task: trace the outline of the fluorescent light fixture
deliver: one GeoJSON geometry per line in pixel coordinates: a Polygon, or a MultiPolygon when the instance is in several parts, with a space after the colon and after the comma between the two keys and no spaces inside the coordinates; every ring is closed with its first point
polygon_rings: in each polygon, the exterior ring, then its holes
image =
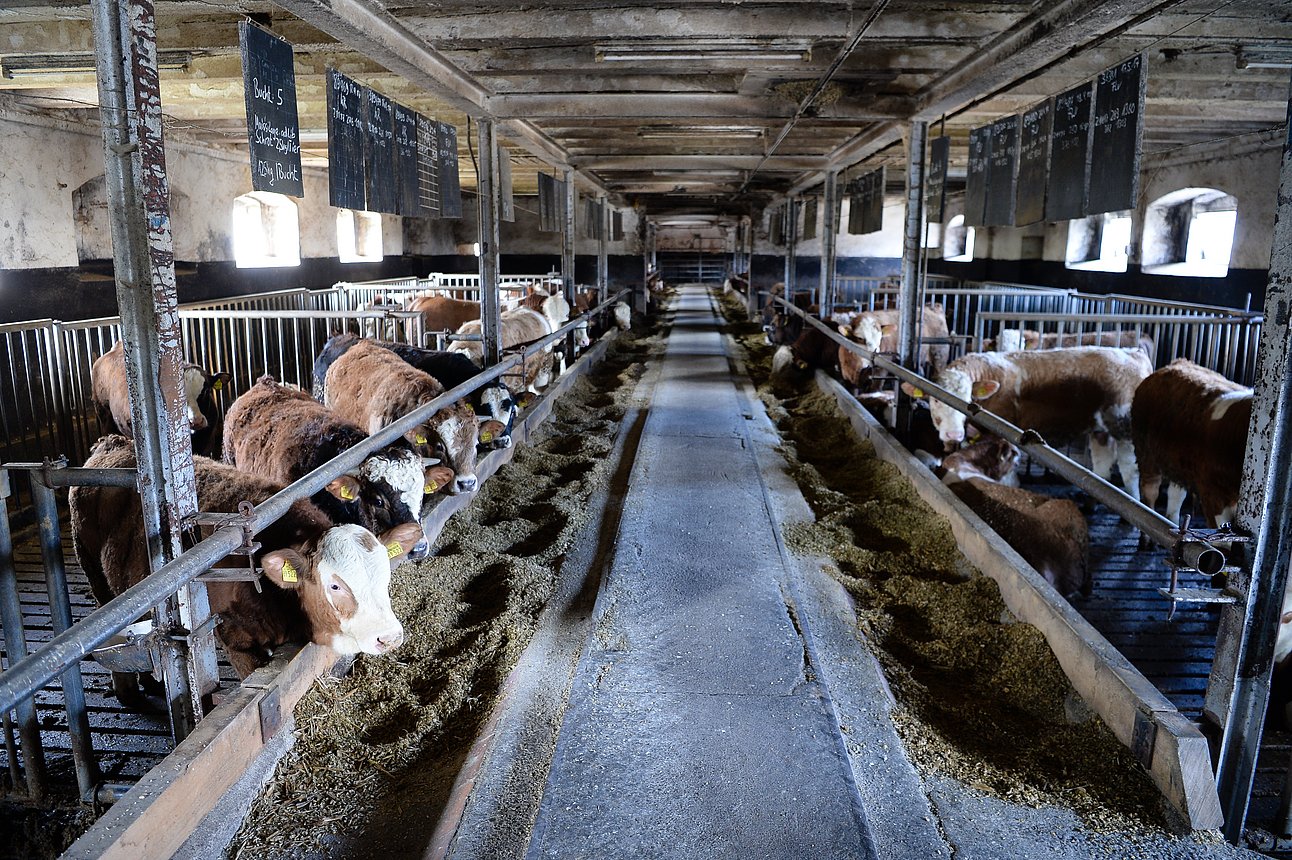
{"type": "Polygon", "coordinates": [[[759,126],[732,125],[648,125],[639,127],[637,134],[640,138],[653,139],[680,138],[732,139],[758,139],[765,136],[766,129],[759,126]]]}
{"type": "MultiPolygon", "coordinates": [[[[85,53],[61,55],[29,55],[0,57],[0,77],[12,79],[18,77],[55,76],[77,74],[96,74],[96,55],[85,53]]],[[[185,70],[191,61],[192,53],[179,51],[163,51],[158,54],[158,70],[185,70]]]]}
{"type": "Polygon", "coordinates": [[[596,62],[711,61],[760,61],[801,62],[810,60],[812,44],[809,40],[696,39],[673,41],[638,41],[598,45],[593,48],[596,62]]]}
{"type": "Polygon", "coordinates": [[[716,177],[743,178],[746,172],[736,169],[716,169],[696,168],[692,169],[680,168],[671,169],[665,168],[652,170],[651,175],[658,177],[678,177],[689,178],[693,177],[701,181],[716,177]]]}
{"type": "Polygon", "coordinates": [[[1238,69],[1257,68],[1292,68],[1292,46],[1282,45],[1272,45],[1268,46],[1240,46],[1235,64],[1238,69]]]}

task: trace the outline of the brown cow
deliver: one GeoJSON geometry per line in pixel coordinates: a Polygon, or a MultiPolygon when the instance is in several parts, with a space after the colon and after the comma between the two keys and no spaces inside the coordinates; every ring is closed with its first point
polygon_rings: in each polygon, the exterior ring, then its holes
{"type": "Polygon", "coordinates": [[[940,462],[943,484],[950,484],[976,477],[1011,486],[1019,486],[1015,470],[1019,460],[1020,452],[1013,444],[998,436],[987,434],[982,440],[945,456],[940,462]]]}
{"type": "MultiPolygon", "coordinates": [[[[302,390],[278,383],[267,375],[234,402],[227,415],[224,442],[224,462],[283,485],[293,482],[366,439],[368,434],[352,423],[346,422],[302,390]]],[[[352,473],[340,476],[311,498],[334,523],[354,523],[380,534],[403,522],[419,522],[424,495],[452,485],[453,473],[447,466],[424,467],[421,457],[403,439],[368,456],[352,473]]],[[[425,542],[409,552],[412,559],[424,557],[429,549],[425,542]]]]}
{"type": "Polygon", "coordinates": [[[421,313],[424,332],[455,331],[468,321],[481,319],[480,302],[454,299],[444,296],[431,294],[414,297],[409,305],[408,310],[421,313]]]}
{"type": "MultiPolygon", "coordinates": [[[[359,341],[334,361],[325,374],[325,404],[342,419],[357,425],[372,434],[439,396],[446,390],[439,382],[391,352],[369,341],[359,341]]],[[[405,437],[420,455],[435,458],[455,472],[455,478],[449,490],[453,494],[475,491],[478,482],[475,473],[478,424],[469,402],[462,400],[437,412],[425,423],[407,432],[405,437]]]]}
{"type": "MultiPolygon", "coordinates": [[[[1138,498],[1139,478],[1134,449],[1130,441],[1130,407],[1136,388],[1152,371],[1151,362],[1142,350],[1101,347],[1077,347],[1044,351],[1004,353],[972,353],[955,360],[936,377],[937,384],[962,400],[982,403],[985,408],[1017,426],[1039,432],[1050,444],[1062,444],[1088,437],[1093,471],[1107,481],[1115,461],[1119,466],[1126,493],[1138,498]]],[[[965,415],[939,400],[932,400],[929,407],[940,437],[948,451],[965,439],[965,415]]],[[[911,396],[923,396],[923,392],[904,382],[901,389],[911,396]]]]}
{"type": "MultiPolygon", "coordinates": [[[[249,581],[208,582],[211,611],[221,618],[215,631],[240,678],[267,663],[275,650],[288,643],[316,642],[331,647],[337,654],[384,654],[398,647],[404,639],[404,629],[392,610],[389,593],[390,571],[423,536],[420,525],[405,522],[378,538],[356,524],[334,526],[318,508],[304,499],[256,536],[261,545],[253,559],[265,572],[261,592],[249,581]]],[[[103,604],[150,574],[139,494],[127,488],[80,486],[69,491],[73,545],[96,599],[103,604]]],[[[198,502],[202,512],[234,512],[243,499],[259,504],[282,489],[280,485],[204,457],[194,457],[198,502]]],[[[91,468],[137,468],[132,443],[123,437],[112,434],[96,442],[85,465],[91,468]]],[[[114,674],[114,685],[122,701],[140,701],[133,676],[114,674]]]]}
{"type": "MultiPolygon", "coordinates": [[[[897,309],[861,311],[839,327],[839,332],[869,350],[884,353],[895,353],[897,348],[897,329],[900,313],[897,309]]],[[[842,380],[856,391],[867,387],[873,368],[869,360],[841,345],[838,349],[838,361],[842,380]]],[[[923,339],[949,337],[949,331],[942,305],[929,303],[922,314],[921,335],[923,339]]],[[[950,353],[948,344],[922,344],[918,356],[919,365],[927,369],[926,376],[935,376],[946,366],[950,353]]]]}
{"type": "MultiPolygon", "coordinates": [[[[503,313],[500,319],[502,348],[509,349],[538,340],[552,333],[554,329],[545,315],[527,308],[517,308],[503,313]]],[[[553,374],[551,347],[526,360],[524,381],[527,389],[535,393],[539,392],[551,382],[553,374]]],[[[478,365],[483,364],[483,344],[477,340],[459,340],[450,344],[449,351],[464,353],[478,365]]],[[[457,334],[480,336],[482,324],[478,320],[464,324],[457,334]]]]}
{"type": "MultiPolygon", "coordinates": [[[[91,369],[91,398],[98,420],[101,434],[118,433],[133,440],[133,429],[122,340],[118,342],[94,362],[91,369]]],[[[211,373],[191,362],[183,366],[183,387],[187,420],[190,427],[194,452],[203,455],[219,453],[222,416],[213,394],[227,386],[232,377],[227,373],[211,373]]]]}
{"type": "Polygon", "coordinates": [[[1237,503],[1253,398],[1252,389],[1239,385],[1220,374],[1182,358],[1148,376],[1136,390],[1131,412],[1131,430],[1140,467],[1140,487],[1146,505],[1155,505],[1163,478],[1168,481],[1167,517],[1179,524],[1181,507],[1188,491],[1195,492],[1211,527],[1232,521],[1237,503]]]}

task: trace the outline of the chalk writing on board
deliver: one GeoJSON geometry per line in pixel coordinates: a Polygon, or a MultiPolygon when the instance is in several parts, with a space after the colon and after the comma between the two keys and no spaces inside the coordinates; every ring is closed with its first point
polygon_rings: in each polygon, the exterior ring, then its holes
{"type": "Polygon", "coordinates": [[[328,69],[328,82],[327,86],[328,112],[329,196],[331,206],[356,210],[365,210],[363,107],[365,87],[333,69],[328,69]]]}
{"type": "Polygon", "coordinates": [[[240,43],[244,77],[245,99],[253,189],[303,197],[298,117],[292,48],[290,44],[248,21],[239,24],[240,43]]]}
{"type": "Polygon", "coordinates": [[[1146,83],[1145,64],[1143,55],[1137,55],[1105,71],[1096,78],[1091,149],[1091,165],[1086,214],[1091,215],[1134,208],[1137,198],[1142,134],[1142,113],[1146,83]]]}
{"type": "Polygon", "coordinates": [[[925,205],[927,214],[927,221],[940,223],[944,220],[945,192],[946,175],[949,158],[950,138],[943,136],[934,139],[931,143],[930,149],[929,170],[926,185],[925,205]]]}
{"type": "Polygon", "coordinates": [[[991,139],[991,125],[986,125],[971,130],[969,140],[969,150],[966,180],[965,210],[964,215],[966,225],[979,226],[983,225],[987,195],[988,173],[991,139]]]}
{"type": "Polygon", "coordinates": [[[1085,213],[1085,195],[1089,179],[1090,152],[1089,143],[1091,100],[1091,85],[1086,82],[1055,97],[1052,122],[1050,163],[1046,197],[1046,220],[1055,221],[1084,217],[1085,213]]]}
{"type": "Polygon", "coordinates": [[[438,164],[439,170],[441,218],[461,218],[462,212],[458,156],[458,141],[457,128],[449,123],[438,122],[438,164]]]}
{"type": "Polygon", "coordinates": [[[984,206],[984,224],[995,226],[1012,226],[1014,219],[1015,190],[1018,142],[1019,117],[1015,115],[1002,118],[992,124],[988,160],[988,173],[986,199],[984,206]]]}
{"type": "Polygon", "coordinates": [[[396,179],[396,164],[392,102],[381,93],[368,89],[366,93],[364,121],[365,135],[365,147],[364,152],[367,205],[368,211],[397,214],[399,206],[396,179]]]}
{"type": "Polygon", "coordinates": [[[419,113],[416,115],[417,131],[419,214],[428,217],[440,217],[438,166],[438,123],[419,113]]]}
{"type": "Polygon", "coordinates": [[[398,214],[410,217],[420,216],[419,192],[417,116],[415,112],[393,101],[395,159],[397,168],[398,190],[398,214]]]}
{"type": "Polygon", "coordinates": [[[1052,102],[1048,99],[1023,113],[1020,134],[1015,223],[1020,226],[1044,220],[1045,214],[1046,182],[1052,115],[1052,102]]]}

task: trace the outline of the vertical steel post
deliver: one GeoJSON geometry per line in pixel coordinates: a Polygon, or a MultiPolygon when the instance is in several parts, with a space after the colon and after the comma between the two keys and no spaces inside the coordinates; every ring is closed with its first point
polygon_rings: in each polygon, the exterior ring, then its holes
{"type": "Polygon", "coordinates": [[[927,131],[927,122],[915,121],[911,123],[908,145],[908,160],[906,182],[906,198],[901,285],[899,303],[898,357],[901,365],[917,371],[920,321],[922,316],[924,288],[920,259],[922,249],[924,165],[927,131]]]}
{"type": "Polygon", "coordinates": [[[818,300],[821,316],[826,317],[832,312],[835,301],[836,267],[836,247],[838,228],[838,220],[837,171],[831,170],[826,173],[823,202],[824,207],[818,300]]]}
{"type": "Polygon", "coordinates": [[[600,224],[597,267],[597,275],[598,303],[604,302],[608,292],[608,246],[610,227],[610,209],[607,198],[602,195],[599,200],[600,224]]]}
{"type": "Polygon", "coordinates": [[[498,278],[499,264],[498,178],[497,144],[493,119],[484,118],[477,120],[479,151],[478,199],[480,255],[478,269],[479,273],[484,364],[486,368],[498,363],[501,357],[500,311],[498,278]]]}
{"type": "Polygon", "coordinates": [[[647,219],[644,207],[639,207],[639,234],[642,240],[642,250],[643,278],[640,290],[634,291],[634,298],[633,302],[634,310],[639,313],[645,313],[647,308],[649,289],[649,279],[651,270],[650,255],[650,244],[651,226],[647,219]]]}
{"type": "Polygon", "coordinates": [[[796,292],[796,280],[797,262],[796,258],[798,231],[798,216],[799,200],[790,197],[785,210],[785,233],[787,245],[785,264],[784,282],[785,286],[785,298],[793,304],[796,292]]]}
{"type": "MultiPolygon", "coordinates": [[[[28,654],[13,556],[12,538],[9,525],[8,500],[10,493],[10,471],[0,469],[0,624],[3,630],[8,664],[12,666],[28,654]]],[[[28,698],[15,707],[29,799],[36,802],[44,801],[47,777],[41,736],[34,698],[28,698]]]]}
{"type": "MultiPolygon", "coordinates": [[[[157,62],[155,13],[151,0],[92,0],[93,25],[117,298],[120,313],[146,538],[153,570],[180,553],[182,524],[197,508],[190,433],[181,376],[184,360],[177,306],[157,62]]],[[[218,681],[213,631],[184,642],[167,636],[162,665],[173,735],[177,742],[187,735],[218,681]]],[[[159,624],[171,631],[208,629],[209,606],[204,585],[193,583],[155,612],[159,624]]]]}
{"type": "MultiPolygon", "coordinates": [[[[64,632],[72,626],[72,619],[56,497],[53,489],[43,483],[39,472],[33,471],[31,475],[31,487],[41,546],[41,551],[51,615],[51,626],[54,636],[64,632]]],[[[80,667],[78,662],[66,670],[61,676],[71,749],[80,793],[83,799],[92,799],[99,774],[94,755],[80,667]]]]}
{"type": "Polygon", "coordinates": [[[1220,717],[1223,728],[1216,778],[1224,819],[1223,834],[1236,844],[1243,832],[1268,704],[1272,662],[1292,548],[1292,338],[1292,123],[1288,124],[1283,152],[1276,217],[1253,404],[1236,519],[1237,528],[1253,537],[1246,554],[1249,565],[1232,577],[1230,587],[1240,595],[1238,603],[1223,607],[1216,654],[1207,691],[1207,712],[1220,717]]]}
{"type": "MultiPolygon", "coordinates": [[[[566,168],[564,175],[565,189],[565,208],[562,229],[562,280],[564,293],[573,313],[575,306],[576,291],[575,274],[575,209],[577,198],[575,188],[574,169],[566,168]]],[[[575,336],[572,330],[565,340],[567,353],[572,361],[575,353],[575,336]]]]}

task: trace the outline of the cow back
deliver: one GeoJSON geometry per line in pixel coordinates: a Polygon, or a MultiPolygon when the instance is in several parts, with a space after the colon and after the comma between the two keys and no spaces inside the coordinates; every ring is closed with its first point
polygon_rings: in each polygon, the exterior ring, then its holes
{"type": "Polygon", "coordinates": [[[410,304],[409,310],[421,313],[424,331],[455,331],[465,322],[480,318],[480,302],[460,300],[438,295],[426,295],[414,298],[410,304]]]}

